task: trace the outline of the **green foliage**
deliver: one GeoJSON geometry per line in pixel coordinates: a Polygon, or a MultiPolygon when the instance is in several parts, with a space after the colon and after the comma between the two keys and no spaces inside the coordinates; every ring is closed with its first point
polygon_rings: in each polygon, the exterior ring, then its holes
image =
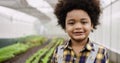
{"type": "Polygon", "coordinates": [[[48,60],[49,62],[51,55],[52,57],[52,54],[57,46],[63,43],[64,40],[61,38],[54,38],[49,44],[42,49],[41,49],[34,54],[32,55],[34,56],[32,56],[26,60],[26,63],[48,63],[48,60]]]}
{"type": "Polygon", "coordinates": [[[28,45],[23,44],[19,43],[15,44],[14,44],[0,49],[0,62],[1,62],[8,59],[13,57],[17,54],[24,52],[28,49],[28,45]]]}
{"type": "Polygon", "coordinates": [[[14,57],[18,54],[20,54],[26,51],[30,48],[35,46],[42,45],[44,41],[45,42],[47,39],[45,37],[39,36],[26,36],[28,37],[23,37],[18,39],[17,42],[17,43],[4,47],[0,49],[0,63],[4,61],[14,57]]]}

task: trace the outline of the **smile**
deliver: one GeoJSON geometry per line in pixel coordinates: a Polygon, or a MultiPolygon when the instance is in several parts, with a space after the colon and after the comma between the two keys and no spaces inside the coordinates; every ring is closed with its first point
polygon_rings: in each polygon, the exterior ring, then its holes
{"type": "Polygon", "coordinates": [[[73,34],[76,36],[84,35],[84,32],[74,32],[73,34]]]}

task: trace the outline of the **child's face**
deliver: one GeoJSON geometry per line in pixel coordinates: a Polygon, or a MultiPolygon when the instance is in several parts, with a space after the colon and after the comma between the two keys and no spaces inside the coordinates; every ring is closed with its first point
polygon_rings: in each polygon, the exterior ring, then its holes
{"type": "Polygon", "coordinates": [[[78,9],[77,10],[73,10],[67,13],[66,20],[66,24],[65,22],[66,26],[65,24],[66,29],[65,30],[71,38],[72,39],[76,41],[76,40],[79,41],[83,40],[88,38],[89,32],[90,34],[92,27],[93,29],[93,25],[91,24],[91,20],[89,16],[85,11],[78,9]]]}

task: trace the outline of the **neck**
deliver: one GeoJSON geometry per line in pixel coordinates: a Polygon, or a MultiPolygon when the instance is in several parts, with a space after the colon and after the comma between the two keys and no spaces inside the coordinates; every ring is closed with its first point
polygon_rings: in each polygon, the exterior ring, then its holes
{"type": "Polygon", "coordinates": [[[73,40],[71,38],[72,46],[78,47],[83,46],[85,46],[88,40],[88,37],[87,39],[77,41],[75,40],[73,40]]]}

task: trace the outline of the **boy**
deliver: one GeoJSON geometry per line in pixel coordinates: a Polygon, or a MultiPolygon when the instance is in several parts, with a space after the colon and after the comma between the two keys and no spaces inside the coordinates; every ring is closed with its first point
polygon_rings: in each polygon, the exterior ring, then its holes
{"type": "Polygon", "coordinates": [[[100,3],[99,0],[59,0],[58,4],[56,5],[55,12],[54,12],[58,19],[58,24],[61,25],[61,26],[65,31],[69,35],[70,39],[65,45],[61,46],[58,47],[55,51],[53,55],[52,61],[50,62],[55,63],[108,63],[108,58],[106,49],[103,47],[102,47],[95,43],[90,41],[88,35],[89,37],[89,33],[95,29],[96,29],[96,27],[99,23],[99,18],[101,11],[100,7],[100,3]]]}

